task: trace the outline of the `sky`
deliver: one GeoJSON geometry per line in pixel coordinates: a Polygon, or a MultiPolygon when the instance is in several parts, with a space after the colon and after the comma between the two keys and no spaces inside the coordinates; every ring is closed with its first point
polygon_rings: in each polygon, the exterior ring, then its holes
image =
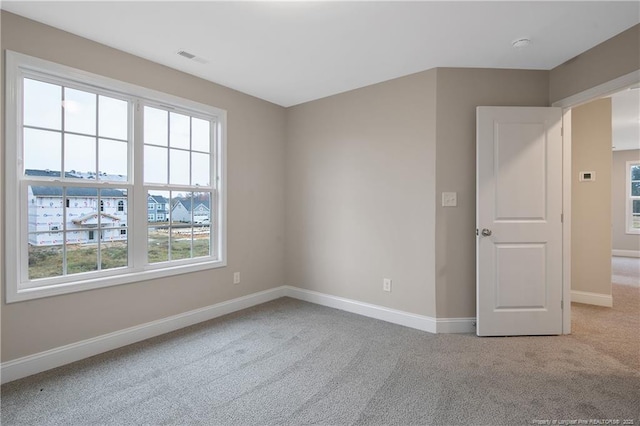
{"type": "MultiPolygon", "coordinates": [[[[24,169],[61,170],[63,161],[65,171],[92,172],[127,177],[128,171],[127,155],[128,151],[128,101],[65,87],[32,79],[24,78],[23,134],[24,146],[24,169]]],[[[198,118],[145,106],[144,110],[144,183],[150,183],[205,186],[209,184],[210,152],[210,122],[198,118]]]]}

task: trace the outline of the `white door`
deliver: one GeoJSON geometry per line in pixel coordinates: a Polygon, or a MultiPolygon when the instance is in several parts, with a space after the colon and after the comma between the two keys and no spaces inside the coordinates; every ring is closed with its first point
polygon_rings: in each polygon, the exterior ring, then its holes
{"type": "Polygon", "coordinates": [[[537,335],[562,334],[562,113],[560,108],[525,107],[477,107],[477,335],[482,336],[537,335]]]}

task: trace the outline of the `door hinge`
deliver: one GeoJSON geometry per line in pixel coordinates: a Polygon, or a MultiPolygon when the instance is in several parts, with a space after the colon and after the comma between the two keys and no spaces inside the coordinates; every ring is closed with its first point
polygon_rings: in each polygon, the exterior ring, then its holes
{"type": "Polygon", "coordinates": [[[561,299],[561,309],[564,309],[563,299],[562,301],[561,299]]]}
{"type": "Polygon", "coordinates": [[[564,136],[564,131],[563,133],[564,128],[562,126],[560,130],[561,130],[561,136],[564,136]]]}
{"type": "Polygon", "coordinates": [[[563,213],[561,213],[561,223],[563,223],[563,213]]]}

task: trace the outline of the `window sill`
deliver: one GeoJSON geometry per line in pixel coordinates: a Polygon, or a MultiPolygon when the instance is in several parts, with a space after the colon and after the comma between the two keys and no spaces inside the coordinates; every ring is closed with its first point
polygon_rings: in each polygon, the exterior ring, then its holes
{"type": "Polygon", "coordinates": [[[9,286],[7,287],[6,304],[48,297],[126,284],[157,279],[196,272],[224,267],[226,266],[226,262],[221,260],[208,261],[192,264],[173,266],[120,274],[116,276],[93,278],[65,283],[24,289],[20,289],[16,292],[9,286]]]}

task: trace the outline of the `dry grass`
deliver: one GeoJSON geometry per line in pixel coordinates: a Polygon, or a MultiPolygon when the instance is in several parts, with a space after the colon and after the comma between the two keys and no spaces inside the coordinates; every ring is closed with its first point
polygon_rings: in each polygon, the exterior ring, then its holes
{"type": "MultiPolygon", "coordinates": [[[[207,228],[206,232],[194,233],[193,246],[189,235],[179,232],[173,232],[170,240],[168,230],[149,229],[148,254],[149,263],[156,263],[171,260],[185,259],[206,256],[210,254],[209,233],[207,228]]],[[[101,242],[100,247],[100,268],[98,268],[98,244],[68,244],[66,250],[67,275],[71,274],[124,267],[128,265],[128,242],[101,242]]],[[[34,279],[54,277],[63,275],[63,260],[64,254],[62,246],[49,246],[43,247],[29,246],[29,278],[34,279]]]]}

